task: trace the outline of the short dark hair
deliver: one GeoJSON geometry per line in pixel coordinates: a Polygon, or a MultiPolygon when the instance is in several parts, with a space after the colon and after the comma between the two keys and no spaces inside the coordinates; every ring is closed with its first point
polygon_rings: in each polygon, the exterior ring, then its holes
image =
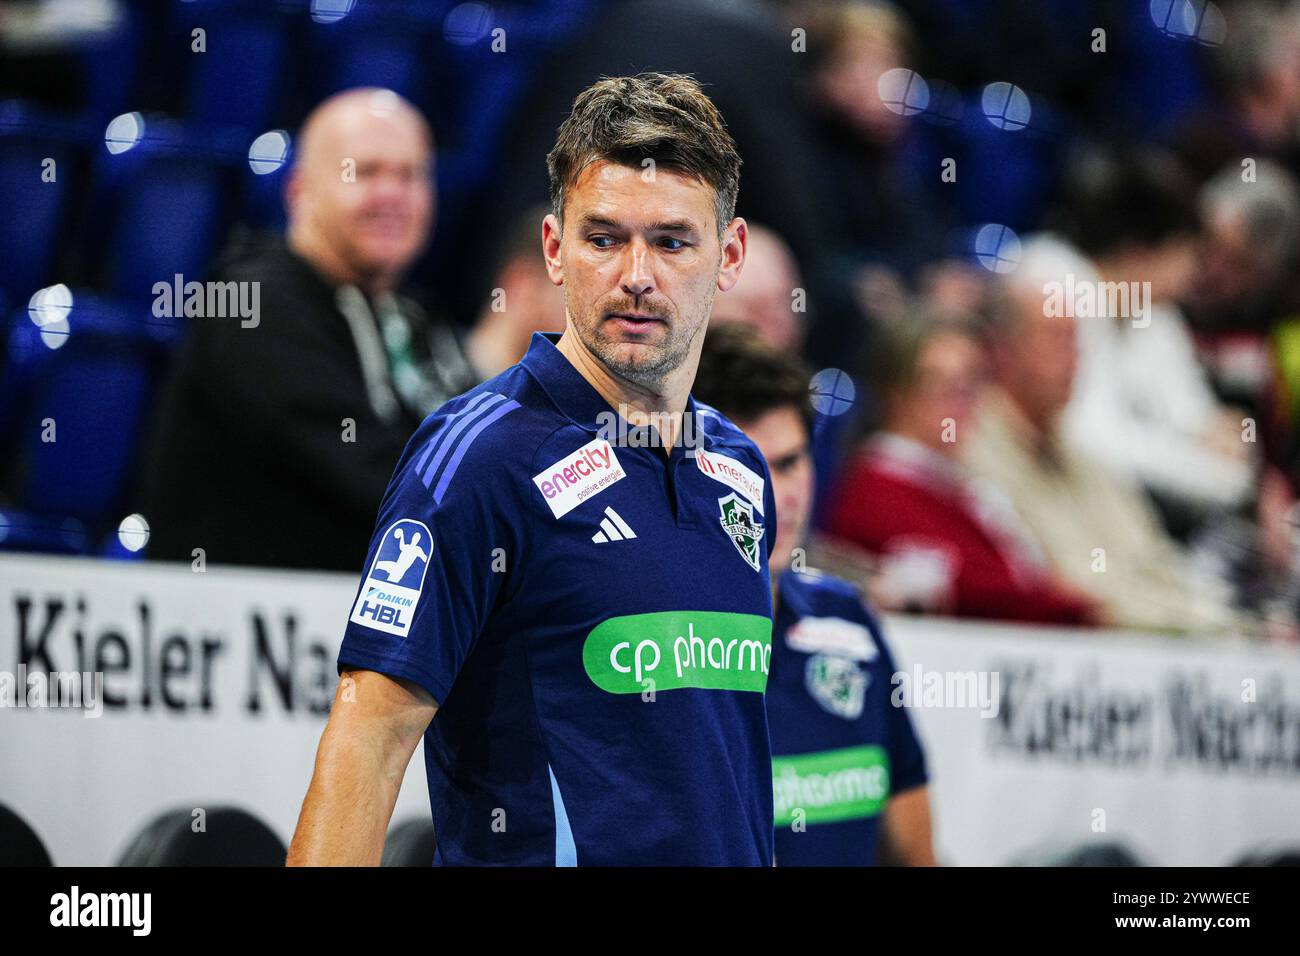
{"type": "Polygon", "coordinates": [[[811,440],[813,429],[813,412],[810,399],[810,371],[794,353],[770,346],[754,328],[740,323],[728,323],[710,327],[707,331],[692,394],[696,399],[716,408],[725,416],[740,425],[755,421],[769,412],[789,407],[797,411],[811,440]]]}
{"type": "Polygon", "coordinates": [[[741,159],[719,111],[694,78],[683,74],[644,73],[633,76],[604,77],[577,96],[570,112],[557,131],[556,142],[547,157],[552,210],[562,223],[565,194],[591,162],[602,159],[626,166],[639,167],[644,159],[652,159],[657,166],[697,177],[714,189],[719,235],[734,216],[739,186],[741,159]]]}
{"type": "Polygon", "coordinates": [[[1152,249],[1174,236],[1195,234],[1201,226],[1195,200],[1195,184],[1183,164],[1172,154],[1153,148],[1141,148],[1123,152],[1112,148],[1085,148],[1065,170],[1063,186],[1070,199],[1057,223],[1086,256],[1105,256],[1130,243],[1152,249]]]}

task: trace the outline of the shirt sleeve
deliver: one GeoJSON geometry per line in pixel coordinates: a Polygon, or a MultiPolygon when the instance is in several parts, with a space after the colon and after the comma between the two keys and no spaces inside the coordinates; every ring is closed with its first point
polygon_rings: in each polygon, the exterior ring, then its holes
{"type": "Polygon", "coordinates": [[[520,515],[512,514],[506,483],[491,471],[493,454],[481,455],[477,444],[436,498],[437,486],[426,488],[420,470],[436,453],[437,433],[426,442],[412,441],[386,493],[368,551],[364,574],[350,613],[338,658],[338,666],[366,669],[415,682],[443,704],[486,623],[519,553],[515,529],[520,515]]]}

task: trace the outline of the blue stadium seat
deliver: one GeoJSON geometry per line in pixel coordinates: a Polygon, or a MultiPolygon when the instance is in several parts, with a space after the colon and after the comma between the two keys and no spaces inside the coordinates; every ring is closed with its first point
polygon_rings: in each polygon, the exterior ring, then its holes
{"type": "Polygon", "coordinates": [[[19,383],[12,399],[17,423],[10,444],[21,468],[14,507],[2,515],[0,549],[85,552],[96,532],[120,521],[149,407],[149,401],[165,349],[140,313],[149,307],[105,300],[82,294],[67,313],[67,326],[37,328],[23,307],[9,320],[7,379],[19,383]]]}
{"type": "Polygon", "coordinates": [[[141,117],[144,133],[125,150],[114,154],[101,145],[96,165],[94,206],[88,231],[89,252],[97,268],[97,286],[111,295],[135,301],[151,298],[153,285],[181,273],[187,281],[204,279],[231,215],[227,201],[237,162],[246,162],[247,135],[243,133],[229,140],[215,141],[210,130],[196,129],[163,117],[141,117]]]}
{"type": "Polygon", "coordinates": [[[261,172],[254,171],[250,163],[246,163],[242,171],[241,212],[244,221],[254,230],[283,230],[288,222],[283,200],[283,191],[290,166],[292,150],[278,168],[270,169],[265,164],[261,172]]]}
{"type": "Polygon", "coordinates": [[[364,86],[376,86],[393,90],[428,112],[428,40],[417,33],[386,27],[358,28],[342,23],[315,26],[312,43],[319,55],[313,60],[321,67],[320,80],[313,100],[317,101],[342,90],[364,86]]]}
{"type": "Polygon", "coordinates": [[[84,86],[86,118],[98,125],[128,108],[140,86],[145,57],[149,20],[158,14],[152,7],[159,0],[134,0],[119,6],[120,18],[112,31],[80,45],[75,52],[84,86]]]}
{"type": "Polygon", "coordinates": [[[13,302],[24,301],[39,288],[52,281],[83,145],[77,141],[85,132],[72,123],[46,115],[19,101],[0,102],[0,194],[5,197],[5,214],[0,217],[0,291],[13,302]]]}
{"type": "Polygon", "coordinates": [[[200,26],[206,31],[206,52],[191,54],[191,68],[185,117],[192,123],[237,126],[255,135],[266,130],[277,109],[284,40],[278,20],[257,18],[213,19],[199,17],[201,10],[195,8],[186,19],[181,42],[190,36],[189,22],[200,26]]]}

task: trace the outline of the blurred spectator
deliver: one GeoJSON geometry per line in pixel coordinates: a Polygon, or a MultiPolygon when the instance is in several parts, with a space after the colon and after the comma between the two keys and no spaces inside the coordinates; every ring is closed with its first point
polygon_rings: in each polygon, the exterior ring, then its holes
{"type": "Polygon", "coordinates": [[[753,326],[766,342],[779,349],[799,352],[803,337],[802,311],[795,311],[806,296],[798,265],[786,243],[774,231],[750,221],[744,268],[739,281],[733,288],[715,295],[710,320],[712,326],[733,323],[753,326]]]}
{"type": "Polygon", "coordinates": [[[1300,224],[1300,197],[1295,178],[1276,163],[1261,160],[1249,172],[1237,163],[1229,164],[1204,185],[1199,196],[1200,213],[1205,225],[1205,250],[1187,306],[1194,326],[1205,340],[1221,389],[1252,403],[1268,383],[1267,363],[1263,353],[1267,333],[1278,316],[1300,308],[1300,286],[1295,275],[1300,224]]]}
{"type": "Polygon", "coordinates": [[[547,274],[541,250],[541,224],[550,207],[540,206],[532,209],[520,219],[507,243],[492,292],[466,342],[466,352],[478,376],[484,380],[494,376],[519,360],[526,353],[533,331],[562,333],[567,323],[563,290],[552,283],[547,274]]]}
{"type": "Polygon", "coordinates": [[[1148,488],[1174,516],[1172,527],[1190,530],[1211,515],[1242,506],[1253,497],[1254,473],[1241,432],[1241,417],[1219,403],[1197,358],[1195,344],[1178,303],[1189,291],[1197,270],[1198,230],[1193,186],[1175,160],[1155,153],[1128,151],[1125,156],[1091,153],[1067,180],[1070,230],[1077,248],[1054,236],[1026,242],[1019,268],[1025,279],[1038,284],[1055,309],[1072,311],[1078,321],[1079,367],[1073,396],[1062,423],[1066,440],[1097,460],[1148,488]]]}
{"type": "Polygon", "coordinates": [[[919,176],[903,156],[911,109],[903,98],[913,75],[910,66],[915,39],[905,17],[893,5],[875,0],[821,0],[792,6],[786,15],[790,25],[807,30],[804,87],[806,103],[813,122],[813,145],[820,172],[820,215],[845,267],[858,268],[867,264],[892,270],[908,278],[942,250],[944,210],[936,208],[919,176]],[[904,100],[886,102],[890,89],[904,100]]]}
{"type": "Polygon", "coordinates": [[[1215,46],[1208,62],[1216,97],[1178,130],[1173,141],[1181,153],[1202,180],[1226,165],[1239,166],[1243,158],[1275,158],[1294,172],[1300,170],[1300,37],[1300,5],[1259,0],[1225,3],[1226,41],[1215,46]]]}
{"type": "Polygon", "coordinates": [[[1200,215],[1205,220],[1206,244],[1203,263],[1192,291],[1199,327],[1209,333],[1265,331],[1282,308],[1295,307],[1294,289],[1297,239],[1300,235],[1300,201],[1295,177],[1276,163],[1263,159],[1248,169],[1236,163],[1226,166],[1204,185],[1199,197],[1200,215]]]}
{"type": "Polygon", "coordinates": [[[1294,574],[1295,493],[1300,484],[1300,410],[1293,401],[1300,385],[1300,344],[1300,283],[1296,270],[1300,233],[1300,196],[1295,179],[1275,163],[1260,160],[1246,178],[1246,171],[1233,162],[1202,187],[1199,204],[1206,231],[1203,259],[1188,306],[1201,349],[1218,392],[1246,410],[1236,421],[1240,428],[1250,427],[1267,463],[1259,481],[1258,509],[1263,551],[1275,571],[1289,563],[1294,574]]]}
{"type": "Polygon", "coordinates": [[[288,233],[235,250],[221,270],[221,280],[248,283],[260,291],[260,319],[252,328],[228,319],[195,317],[159,414],[154,452],[148,463],[143,511],[151,527],[150,558],[190,560],[198,547],[210,562],[356,570],[364,556],[376,508],[401,451],[421,419],[445,400],[473,385],[475,378],[451,330],[393,292],[401,275],[427,240],[434,214],[431,134],[419,111],[390,91],[360,88],[330,97],[307,118],[299,139],[296,163],[286,186],[288,233]]]}
{"type": "Polygon", "coordinates": [[[994,383],[980,400],[972,429],[959,441],[965,461],[976,475],[1003,489],[1061,577],[1090,596],[1101,606],[1104,622],[1115,626],[1170,631],[1228,632],[1241,622],[1229,608],[1227,588],[1221,582],[1198,575],[1175,542],[1166,535],[1142,489],[1063,442],[1059,423],[1070,396],[1079,360],[1075,316],[1045,308],[1043,287],[1030,269],[1019,268],[1008,276],[1009,305],[993,329],[994,383]]]}
{"type": "Polygon", "coordinates": [[[1095,622],[1093,601],[1055,579],[1004,499],[971,481],[958,459],[959,437],[966,435],[977,392],[985,374],[985,358],[981,346],[964,326],[915,319],[888,330],[880,360],[879,389],[884,408],[883,428],[867,441],[839,479],[830,507],[828,532],[879,557],[879,574],[872,591],[887,607],[974,617],[1079,624],[1095,622]]]}

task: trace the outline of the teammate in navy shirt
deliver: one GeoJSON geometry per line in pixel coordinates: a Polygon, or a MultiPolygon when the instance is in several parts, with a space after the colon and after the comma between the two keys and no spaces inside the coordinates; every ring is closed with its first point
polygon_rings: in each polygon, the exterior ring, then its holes
{"type": "Polygon", "coordinates": [[[811,503],[813,476],[809,444],[808,374],[793,357],[765,345],[751,328],[713,328],[705,345],[695,391],[733,418],[757,444],[769,463],[781,531],[771,558],[776,610],[767,698],[773,758],[776,865],[874,865],[883,828],[893,859],[910,864],[933,865],[925,760],[906,710],[892,705],[894,663],[875,618],[849,582],[805,567],[800,549],[811,503]]]}
{"type": "Polygon", "coordinates": [[[404,768],[422,733],[439,864],[623,864],[771,865],[773,853],[773,807],[764,694],[771,657],[771,594],[767,560],[778,526],[767,466],[752,442],[726,420],[689,397],[714,291],[732,286],[743,264],[746,224],[733,216],[739,159],[716,111],[692,79],[653,75],[601,81],[578,98],[549,159],[556,210],[540,229],[547,269],[566,294],[567,326],[562,336],[535,335],[523,361],[444,406],[421,426],[404,451],[383,502],[339,655],[342,681],[290,854],[290,862],[376,862],[404,768]]]}

